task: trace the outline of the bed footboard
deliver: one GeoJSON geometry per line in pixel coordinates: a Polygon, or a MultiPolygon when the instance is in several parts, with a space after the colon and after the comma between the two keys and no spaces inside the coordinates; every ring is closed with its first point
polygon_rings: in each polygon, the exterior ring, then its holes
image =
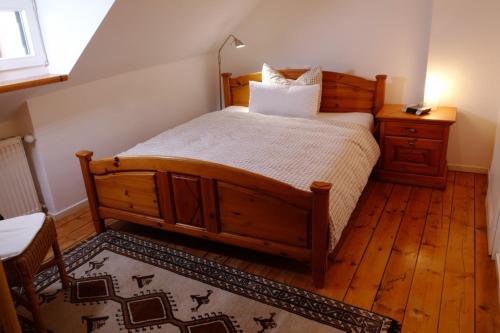
{"type": "Polygon", "coordinates": [[[95,229],[99,233],[105,230],[104,218],[113,218],[189,235],[292,258],[300,261],[311,262],[314,285],[321,289],[324,284],[328,258],[329,192],[332,184],[314,181],[309,191],[302,191],[276,180],[243,170],[205,161],[168,157],[118,157],[92,161],[92,151],[80,151],[76,155],[79,159],[95,229]]]}

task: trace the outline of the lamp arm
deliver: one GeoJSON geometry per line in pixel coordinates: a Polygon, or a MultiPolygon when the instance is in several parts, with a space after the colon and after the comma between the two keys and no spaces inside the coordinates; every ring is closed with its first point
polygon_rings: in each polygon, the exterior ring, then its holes
{"type": "Polygon", "coordinates": [[[229,34],[220,47],[218,51],[218,69],[219,93],[219,101],[220,111],[222,108],[222,92],[221,73],[221,52],[224,47],[231,38],[234,40],[236,40],[236,38],[233,34],[229,34]]]}
{"type": "Polygon", "coordinates": [[[234,40],[236,40],[236,38],[233,34],[229,34],[220,47],[218,51],[218,55],[219,65],[221,62],[221,52],[224,47],[231,38],[234,40]]]}

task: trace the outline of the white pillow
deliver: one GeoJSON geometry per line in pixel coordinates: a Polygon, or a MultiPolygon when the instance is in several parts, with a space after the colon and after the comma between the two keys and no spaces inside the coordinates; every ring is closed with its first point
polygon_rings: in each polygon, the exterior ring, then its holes
{"type": "Polygon", "coordinates": [[[247,113],[249,112],[248,107],[242,106],[231,105],[233,106],[229,106],[223,109],[222,111],[231,112],[242,112],[247,113]]]}
{"type": "Polygon", "coordinates": [[[300,85],[296,86],[288,85],[265,84],[260,82],[250,81],[249,111],[262,114],[305,118],[313,116],[317,113],[318,105],[318,96],[320,93],[320,87],[318,84],[314,85],[300,85]]]}
{"type": "Polygon", "coordinates": [[[305,85],[322,84],[322,71],[321,67],[315,67],[307,71],[295,80],[291,79],[288,79],[284,76],[277,70],[264,62],[262,69],[262,83],[276,84],[287,85],[305,85]]]}
{"type": "Polygon", "coordinates": [[[288,79],[284,76],[277,70],[265,63],[264,62],[262,69],[262,82],[269,84],[292,85],[309,85],[320,84],[320,93],[318,96],[318,113],[320,106],[321,101],[322,81],[322,71],[321,67],[315,67],[307,71],[295,80],[291,79],[288,79]]]}

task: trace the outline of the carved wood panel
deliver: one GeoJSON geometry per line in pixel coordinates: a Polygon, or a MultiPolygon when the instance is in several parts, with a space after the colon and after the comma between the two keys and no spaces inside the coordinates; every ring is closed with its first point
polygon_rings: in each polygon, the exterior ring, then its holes
{"type": "Polygon", "coordinates": [[[203,219],[203,212],[200,179],[199,177],[179,174],[172,174],[171,178],[175,209],[176,221],[178,223],[199,227],[204,227],[205,225],[203,219]]]}
{"type": "Polygon", "coordinates": [[[289,204],[282,200],[245,188],[225,183],[218,182],[219,206],[222,232],[247,236],[297,246],[304,247],[308,247],[308,230],[309,212],[289,204]]]}
{"type": "Polygon", "coordinates": [[[160,217],[154,172],[121,172],[123,173],[110,174],[99,176],[95,175],[95,182],[99,205],[112,208],[125,210],[135,213],[156,217],[160,217]]]}

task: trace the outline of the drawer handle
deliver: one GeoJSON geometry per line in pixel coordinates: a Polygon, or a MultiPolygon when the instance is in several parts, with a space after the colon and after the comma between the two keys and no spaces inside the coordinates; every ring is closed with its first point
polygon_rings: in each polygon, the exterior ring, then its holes
{"type": "Polygon", "coordinates": [[[416,133],[417,130],[414,128],[408,128],[406,129],[407,131],[408,132],[413,134],[416,133]]]}
{"type": "Polygon", "coordinates": [[[409,146],[414,147],[416,143],[416,140],[409,140],[408,143],[409,146]]]}

